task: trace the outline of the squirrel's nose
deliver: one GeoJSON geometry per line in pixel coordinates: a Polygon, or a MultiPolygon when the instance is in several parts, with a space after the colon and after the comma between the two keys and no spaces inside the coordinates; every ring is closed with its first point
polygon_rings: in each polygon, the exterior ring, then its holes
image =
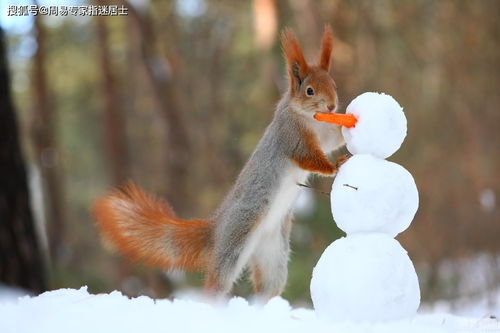
{"type": "Polygon", "coordinates": [[[327,107],[329,111],[333,111],[335,109],[335,105],[333,104],[328,105],[327,107]]]}

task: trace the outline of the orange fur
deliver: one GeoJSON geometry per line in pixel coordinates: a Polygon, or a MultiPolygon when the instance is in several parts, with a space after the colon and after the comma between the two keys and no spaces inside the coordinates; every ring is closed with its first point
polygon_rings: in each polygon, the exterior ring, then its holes
{"type": "Polygon", "coordinates": [[[330,25],[325,25],[324,31],[321,43],[321,47],[319,65],[322,68],[326,71],[329,71],[331,62],[331,56],[333,48],[333,33],[332,29],[330,25]]]}
{"type": "Polygon", "coordinates": [[[211,240],[211,230],[209,222],[202,220],[184,220],[176,217],[172,209],[166,202],[147,194],[138,186],[131,182],[122,189],[114,191],[98,200],[93,207],[94,215],[102,235],[111,241],[118,250],[133,260],[144,260],[145,263],[167,269],[200,270],[205,270],[210,256],[211,240]]]}
{"type": "Polygon", "coordinates": [[[282,49],[286,60],[288,65],[289,77],[291,82],[295,80],[295,75],[293,72],[293,65],[297,63],[300,78],[304,78],[307,74],[309,70],[309,67],[305,59],[299,43],[293,31],[289,28],[285,28],[282,33],[281,37],[282,49]]]}
{"type": "Polygon", "coordinates": [[[335,167],[328,159],[321,149],[319,145],[315,136],[311,133],[304,129],[302,129],[301,133],[301,137],[303,141],[307,151],[302,151],[296,152],[292,158],[301,168],[311,172],[314,172],[331,175],[335,171],[335,167]]]}
{"type": "MultiPolygon", "coordinates": [[[[321,93],[327,103],[331,105],[331,104],[336,105],[336,87],[335,83],[329,74],[322,69],[316,66],[310,66],[309,69],[309,74],[313,79],[309,81],[307,85],[303,89],[307,88],[309,86],[313,88],[317,93],[321,93]],[[333,85],[335,89],[331,89],[333,85]]],[[[305,109],[309,109],[318,112],[325,112],[329,111],[325,108],[319,108],[317,102],[309,97],[301,90],[297,91],[291,90],[291,96],[294,102],[296,102],[301,105],[305,109]]]]}
{"type": "Polygon", "coordinates": [[[262,277],[262,273],[258,265],[254,264],[252,268],[252,279],[253,283],[254,291],[256,294],[260,293],[263,289],[262,277]]]}

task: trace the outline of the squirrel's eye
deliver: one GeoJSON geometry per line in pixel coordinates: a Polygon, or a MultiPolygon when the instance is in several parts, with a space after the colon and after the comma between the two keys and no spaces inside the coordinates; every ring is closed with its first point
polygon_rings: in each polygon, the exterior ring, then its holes
{"type": "Polygon", "coordinates": [[[306,95],[309,96],[313,96],[314,94],[314,90],[310,87],[309,86],[306,90],[306,95]]]}

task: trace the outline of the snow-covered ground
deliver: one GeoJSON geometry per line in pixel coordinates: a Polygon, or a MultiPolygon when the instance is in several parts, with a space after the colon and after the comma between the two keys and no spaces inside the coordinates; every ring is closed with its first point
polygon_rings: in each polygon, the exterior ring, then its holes
{"type": "Polygon", "coordinates": [[[482,318],[460,317],[449,314],[420,314],[410,320],[374,324],[338,322],[328,323],[317,319],[313,310],[300,308],[294,310],[285,299],[277,297],[262,305],[250,305],[244,298],[232,298],[226,306],[217,306],[193,300],[154,300],[145,296],[130,299],[116,291],[109,294],[89,294],[86,287],[78,289],[61,289],[48,292],[36,297],[24,296],[16,299],[17,294],[5,295],[0,300],[0,333],[21,333],[25,332],[36,333],[83,332],[87,333],[110,332],[215,332],[219,333],[228,332],[319,332],[458,332],[500,332],[500,325],[498,320],[487,317],[482,318]]]}

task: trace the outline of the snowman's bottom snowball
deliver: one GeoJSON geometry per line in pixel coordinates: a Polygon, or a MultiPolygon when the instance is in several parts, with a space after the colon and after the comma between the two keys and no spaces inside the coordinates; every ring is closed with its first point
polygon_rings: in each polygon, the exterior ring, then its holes
{"type": "Polygon", "coordinates": [[[403,319],[415,315],[420,302],[420,292],[417,276],[413,265],[406,252],[396,240],[385,234],[371,233],[348,236],[333,242],[324,252],[314,269],[310,287],[312,299],[317,316],[323,319],[338,321],[368,321],[373,322],[403,319]]]}

